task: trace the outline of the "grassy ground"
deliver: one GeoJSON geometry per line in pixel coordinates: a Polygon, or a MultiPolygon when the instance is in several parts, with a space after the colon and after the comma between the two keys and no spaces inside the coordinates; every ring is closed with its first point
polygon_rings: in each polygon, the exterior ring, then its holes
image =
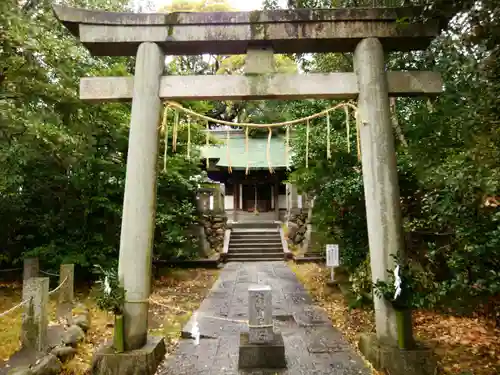
{"type": "MultiPolygon", "coordinates": [[[[20,345],[19,338],[21,326],[21,319],[22,309],[18,309],[13,312],[0,318],[0,341],[3,345],[0,345],[0,361],[7,361],[12,353],[18,350],[20,345]]],[[[0,286],[0,312],[4,312],[20,302],[21,300],[21,288],[20,284],[14,283],[2,283],[0,286]]]]}
{"type": "MultiPolygon", "coordinates": [[[[149,312],[150,334],[164,336],[167,347],[167,352],[171,353],[177,346],[182,326],[197,308],[208,292],[218,275],[218,270],[193,269],[195,270],[173,270],[155,282],[149,312]]],[[[79,375],[87,373],[90,367],[92,355],[95,349],[107,339],[112,338],[113,328],[113,316],[99,310],[90,296],[86,293],[80,293],[77,298],[89,307],[91,314],[91,328],[87,334],[85,341],[79,345],[77,356],[65,364],[63,375],[79,375]]],[[[21,321],[21,309],[0,319],[0,359],[7,360],[19,347],[19,337],[21,321]]],[[[21,297],[21,286],[17,284],[2,284],[0,288],[0,312],[4,311],[18,303],[21,297]]],[[[55,325],[55,303],[51,301],[51,321],[55,325]]]]}
{"type": "MultiPolygon", "coordinates": [[[[478,317],[474,318],[455,317],[427,311],[419,311],[413,313],[415,336],[425,342],[433,348],[438,357],[440,366],[440,374],[447,375],[495,375],[500,374],[500,329],[495,328],[494,322],[478,317]]],[[[356,347],[359,333],[374,330],[373,312],[359,309],[349,311],[348,307],[341,294],[325,285],[329,277],[329,270],[322,265],[309,264],[290,265],[299,279],[308,289],[318,305],[327,311],[334,325],[341,330],[347,339],[356,347]]]]}

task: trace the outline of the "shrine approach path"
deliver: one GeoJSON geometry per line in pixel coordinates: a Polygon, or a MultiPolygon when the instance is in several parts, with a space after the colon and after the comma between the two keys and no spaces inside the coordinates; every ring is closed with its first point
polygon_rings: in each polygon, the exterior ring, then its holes
{"type": "Polygon", "coordinates": [[[226,264],[217,280],[206,298],[183,330],[183,337],[177,350],[164,361],[157,373],[161,375],[230,375],[234,374],[269,375],[320,375],[324,374],[337,375],[367,375],[372,374],[362,359],[350,346],[339,331],[333,327],[325,312],[314,305],[310,296],[283,260],[276,262],[236,262],[226,264]],[[240,333],[248,330],[246,321],[248,317],[248,287],[254,284],[271,285],[273,302],[273,318],[275,330],[282,333],[285,345],[287,368],[280,370],[238,370],[238,350],[240,333]],[[202,336],[198,346],[191,337],[191,331],[195,318],[202,336]]]}

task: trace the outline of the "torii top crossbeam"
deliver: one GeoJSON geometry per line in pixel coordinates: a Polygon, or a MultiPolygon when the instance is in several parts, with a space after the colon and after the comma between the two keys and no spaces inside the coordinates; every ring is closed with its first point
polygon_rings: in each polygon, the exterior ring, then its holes
{"type": "Polygon", "coordinates": [[[281,10],[242,12],[208,12],[204,13],[188,12],[162,13],[121,13],[85,10],[62,6],[54,6],[54,11],[57,18],[96,56],[135,56],[141,42],[154,42],[161,46],[167,55],[230,54],[244,54],[250,48],[261,47],[270,47],[276,53],[353,52],[358,42],[363,38],[372,37],[378,38],[386,51],[396,50],[403,51],[425,49],[433,38],[440,32],[440,23],[438,19],[429,19],[425,23],[397,22],[421,15],[422,7],[390,8],[360,8],[281,10]]]}

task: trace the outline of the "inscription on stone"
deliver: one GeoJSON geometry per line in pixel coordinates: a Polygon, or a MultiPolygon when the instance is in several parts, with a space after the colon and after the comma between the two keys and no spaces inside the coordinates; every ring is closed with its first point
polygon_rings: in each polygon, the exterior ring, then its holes
{"type": "Polygon", "coordinates": [[[272,290],[270,286],[264,285],[249,286],[249,342],[254,344],[259,343],[270,343],[274,338],[272,315],[272,290]]]}

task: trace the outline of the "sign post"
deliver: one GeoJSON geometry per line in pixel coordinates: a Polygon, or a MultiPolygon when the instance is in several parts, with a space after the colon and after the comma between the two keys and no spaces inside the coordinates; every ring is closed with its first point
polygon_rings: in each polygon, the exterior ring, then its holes
{"type": "Polygon", "coordinates": [[[331,280],[333,283],[334,279],[334,267],[340,266],[339,248],[338,244],[329,244],[327,245],[326,246],[326,263],[327,267],[331,267],[331,280]]]}

